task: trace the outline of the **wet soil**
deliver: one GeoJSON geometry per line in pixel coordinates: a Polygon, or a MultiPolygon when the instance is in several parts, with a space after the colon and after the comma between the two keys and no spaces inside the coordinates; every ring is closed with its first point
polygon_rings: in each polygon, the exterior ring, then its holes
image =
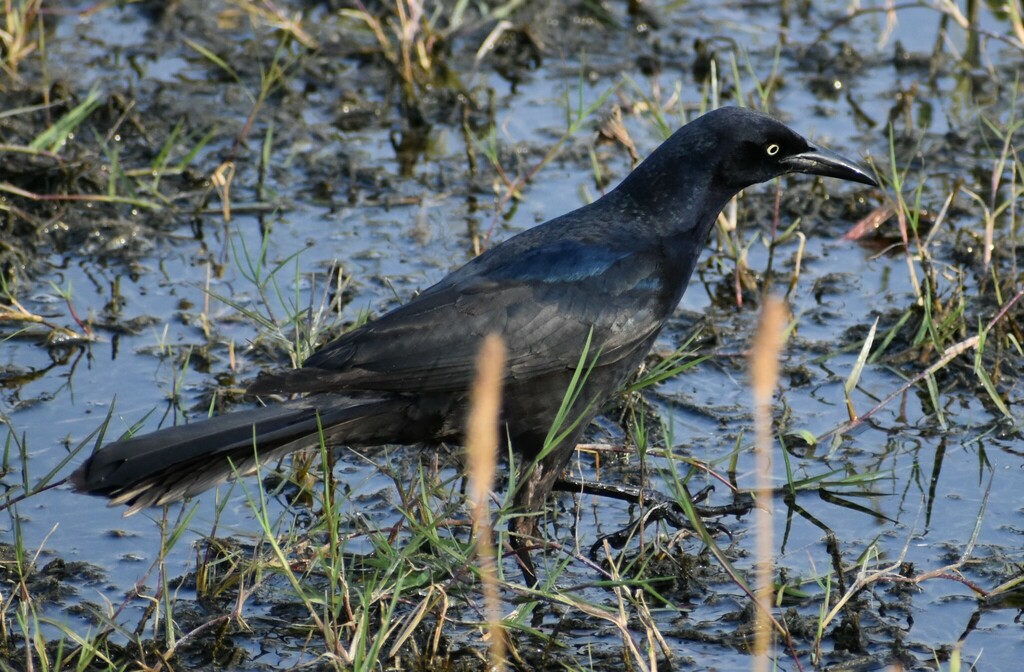
{"type": "MultiPolygon", "coordinates": [[[[402,302],[495,241],[596,198],[682,122],[716,103],[763,106],[832,149],[870,161],[887,181],[882,191],[797,178],[751,190],[739,200],[737,228],[717,230],[675,318],[655,350],[662,356],[694,336],[692,350],[709,358],[681,375],[621,401],[596,424],[589,439],[605,449],[581,453],[573,468],[583,475],[671,492],[682,477],[693,491],[712,483],[711,506],[731,503],[728,485],[752,488],[751,419],[745,355],[764,292],[785,293],[796,323],[788,342],[776,404],[776,569],[785,590],[778,611],[791,636],[776,647],[779,669],[946,669],[958,657],[990,669],[1013,669],[1019,657],[1024,559],[1022,416],[1019,241],[1019,45],[1010,17],[978,8],[969,31],[931,6],[851,10],[845,3],[595,3],[429,4],[378,2],[70,2],[30,16],[29,51],[4,41],[0,125],[0,414],[8,429],[0,480],[0,669],[38,669],[43,657],[90,669],[146,665],[185,669],[340,669],[289,582],[269,569],[275,561],[241,485],[184,508],[128,518],[57,483],[94,447],[100,429],[117,436],[137,423],[149,429],[245,404],[244,385],[263,368],[285,366],[332,335],[402,302]],[[984,343],[929,370],[984,327],[984,343]],[[637,417],[652,437],[649,456],[637,457],[637,417]],[[72,634],[98,642],[90,662],[72,634]],[[857,575],[892,568],[857,591],[857,575]],[[869,337],[859,381],[846,386],[869,337]],[[820,612],[838,610],[818,641],[820,612]],[[680,460],[698,459],[719,477],[680,460]],[[187,515],[182,537],[169,533],[187,515]]],[[[557,583],[581,602],[628,610],[623,628],[572,602],[546,602],[512,634],[519,669],[615,669],[635,663],[625,639],[648,646],[666,668],[750,669],[751,603],[728,570],[700,539],[661,525],[593,567],[584,560],[592,543],[636,517],[633,507],[586,496],[553,501],[545,531],[563,550],[541,554],[545,575],[568,560],[557,583]],[[639,604],[599,581],[620,562],[628,566],[639,604]]],[[[368,455],[340,454],[334,473],[344,507],[345,557],[353,586],[375,572],[375,531],[397,530],[388,543],[408,543],[401,485],[427,474],[439,484],[428,501],[444,519],[460,518],[457,450],[435,456],[396,447],[368,455]]],[[[442,589],[446,607],[428,610],[400,648],[379,653],[386,669],[485,669],[475,584],[443,559],[416,565],[393,619],[410,618],[442,589]]],[[[277,532],[297,540],[289,562],[309,568],[326,538],[316,508],[287,485],[270,504],[277,532]]],[[[728,516],[717,541],[730,565],[747,577],[753,566],[751,518],[728,516]]],[[[304,576],[309,594],[329,593],[337,578],[318,569],[304,576]]],[[[523,593],[508,589],[506,612],[523,603],[523,593]]],[[[389,621],[381,610],[367,624],[378,631],[389,621]]]]}

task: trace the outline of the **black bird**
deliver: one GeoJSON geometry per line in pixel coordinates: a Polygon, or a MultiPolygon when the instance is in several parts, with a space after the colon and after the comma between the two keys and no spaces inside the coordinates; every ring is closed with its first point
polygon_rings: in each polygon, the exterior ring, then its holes
{"type": "MultiPolygon", "coordinates": [[[[597,201],[514,236],[464,265],[406,304],[333,341],[307,359],[301,368],[259,377],[249,390],[253,394],[304,394],[299,398],[116,441],[96,452],[70,478],[77,490],[109,497],[113,504],[128,504],[127,514],[195,495],[233,476],[255,469],[254,445],[263,463],[316,442],[320,426],[329,445],[431,444],[461,440],[476,352],[485,334],[496,333],[504,338],[509,352],[502,416],[511,444],[523,466],[513,504],[521,515],[539,512],[587,425],[642,361],[680,300],[715,221],[726,203],[743,188],[789,173],[805,173],[877,185],[862,168],[835,153],[816,146],[771,117],[748,109],[726,108],[707,113],[678,130],[615,188],[597,201]],[[539,455],[589,337],[589,355],[597,357],[568,416],[577,423],[552,450],[539,455]]],[[[523,515],[511,523],[519,543],[536,533],[536,516],[523,515]]],[[[519,552],[528,581],[535,580],[527,553],[519,552]]]]}

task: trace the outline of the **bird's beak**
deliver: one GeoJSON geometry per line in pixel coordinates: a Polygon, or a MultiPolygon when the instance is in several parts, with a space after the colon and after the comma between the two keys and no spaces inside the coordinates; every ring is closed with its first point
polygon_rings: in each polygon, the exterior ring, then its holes
{"type": "Polygon", "coordinates": [[[796,172],[837,178],[874,186],[878,186],[877,182],[862,168],[853,162],[838,154],[826,149],[812,146],[806,151],[783,159],[781,163],[789,168],[790,172],[796,172]]]}

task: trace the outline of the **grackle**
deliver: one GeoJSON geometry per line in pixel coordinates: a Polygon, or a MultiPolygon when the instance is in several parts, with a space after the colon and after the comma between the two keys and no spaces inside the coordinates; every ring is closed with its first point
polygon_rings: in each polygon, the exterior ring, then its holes
{"type": "Polygon", "coordinates": [[[197,494],[239,473],[253,472],[257,457],[265,462],[317,442],[319,427],[328,445],[430,444],[461,439],[476,353],[485,334],[498,333],[508,345],[508,364],[503,393],[503,427],[522,468],[514,498],[513,538],[528,583],[537,580],[524,541],[537,533],[536,517],[588,424],[640,364],[680,300],[715,221],[727,202],[743,188],[793,172],[877,184],[855,163],[815,145],[770,116],[746,109],[725,108],[707,113],[679,129],[616,187],[597,201],[525,231],[488,250],[403,305],[328,344],[307,359],[301,368],[258,377],[248,390],[255,395],[304,395],[284,401],[119,440],[100,448],[70,477],[75,488],[129,506],[125,515],[197,494]],[[568,415],[573,425],[557,445],[541,451],[588,341],[591,366],[568,415]]]}

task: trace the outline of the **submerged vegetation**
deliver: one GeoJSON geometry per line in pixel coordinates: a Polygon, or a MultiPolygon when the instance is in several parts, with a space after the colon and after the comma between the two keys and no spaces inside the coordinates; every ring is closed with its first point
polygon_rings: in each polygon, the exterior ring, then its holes
{"type": "MultiPolygon", "coordinates": [[[[148,2],[8,0],[0,9],[0,375],[5,436],[0,478],[0,670],[271,668],[436,670],[621,668],[948,669],[1013,666],[1019,646],[1024,572],[1021,532],[1022,272],[1016,259],[1022,190],[1020,71],[1024,26],[1017,6],[932,4],[752,3],[705,7],[671,2],[270,2],[255,0],[148,2]],[[503,236],[597,197],[686,119],[719,105],[765,108],[851,155],[862,149],[884,187],[825,189],[807,180],[784,181],[741,195],[722,218],[676,319],[651,359],[580,447],[573,474],[658,492],[637,507],[581,491],[552,500],[538,547],[542,584],[524,587],[505,540],[510,467],[473,474],[467,500],[460,447],[431,454],[397,447],[356,454],[324,446],[194,502],[128,520],[60,486],[62,477],[104,438],[246,404],[244,385],[262,367],[297,365],[319,344],[409,296],[503,236]],[[747,346],[769,296],[785,297],[779,375],[747,384],[747,346]]],[[[776,360],[755,348],[755,367],[776,360]]]]}

